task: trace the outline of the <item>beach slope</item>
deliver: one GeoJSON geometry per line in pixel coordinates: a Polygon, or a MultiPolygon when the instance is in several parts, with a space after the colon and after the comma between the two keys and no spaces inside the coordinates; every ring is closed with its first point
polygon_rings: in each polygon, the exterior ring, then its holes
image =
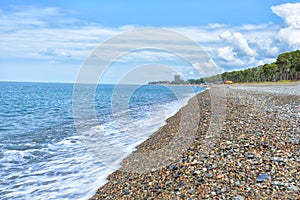
{"type": "MultiPolygon", "coordinates": [[[[138,146],[135,152],[122,162],[122,167],[108,177],[109,182],[99,189],[92,199],[233,199],[248,199],[260,198],[283,199],[297,199],[300,195],[300,97],[296,94],[284,94],[284,92],[257,91],[233,86],[228,87],[221,86],[224,88],[216,87],[199,94],[190,100],[187,106],[183,107],[177,114],[167,120],[167,123],[142,144],[138,146]],[[166,152],[167,157],[152,152],[166,152]],[[220,94],[221,90],[223,95],[217,99],[213,94],[220,94]],[[176,154],[169,154],[168,147],[173,150],[176,154]],[[191,131],[191,135],[179,133],[181,132],[191,131]],[[180,138],[184,144],[178,145],[180,138]],[[153,154],[159,158],[152,159],[153,154]],[[141,169],[135,171],[130,167],[141,169]],[[142,157],[134,155],[147,155],[142,157]],[[169,145],[176,142],[175,146],[169,145]]],[[[285,91],[284,86],[276,86],[285,91]]]]}

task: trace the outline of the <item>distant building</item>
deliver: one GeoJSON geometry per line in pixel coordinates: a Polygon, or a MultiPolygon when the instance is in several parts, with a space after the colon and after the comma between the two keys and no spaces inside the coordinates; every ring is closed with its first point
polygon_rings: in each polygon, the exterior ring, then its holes
{"type": "Polygon", "coordinates": [[[180,78],[182,77],[179,75],[174,75],[174,81],[170,82],[173,84],[184,84],[184,80],[180,78]]]}
{"type": "Polygon", "coordinates": [[[181,80],[181,76],[179,75],[174,75],[174,82],[182,81],[181,80]]]}

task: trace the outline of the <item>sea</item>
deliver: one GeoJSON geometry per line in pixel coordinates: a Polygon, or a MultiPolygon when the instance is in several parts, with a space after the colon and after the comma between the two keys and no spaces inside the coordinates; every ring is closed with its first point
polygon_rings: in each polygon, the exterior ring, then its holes
{"type": "MultiPolygon", "coordinates": [[[[92,108],[95,113],[96,119],[89,115],[83,116],[85,112],[80,107],[76,106],[76,112],[83,113],[80,117],[80,123],[75,123],[74,108],[74,84],[68,83],[42,83],[0,82],[0,199],[53,199],[57,200],[64,199],[87,199],[93,196],[98,188],[107,182],[106,177],[117,168],[108,168],[110,162],[119,162],[131,152],[135,150],[136,146],[145,140],[155,131],[164,125],[166,119],[173,115],[196,94],[206,89],[196,86],[126,85],[98,84],[94,93],[92,108]],[[81,137],[87,133],[98,136],[101,140],[94,140],[93,143],[97,143],[97,157],[90,151],[89,146],[81,137]],[[111,155],[111,148],[106,145],[107,143],[120,149],[126,149],[127,154],[117,154],[111,155]],[[120,113],[126,113],[126,118],[120,118],[120,113]],[[122,96],[123,93],[128,94],[126,98],[122,96]]],[[[85,90],[93,89],[93,86],[85,85],[85,90]]]]}

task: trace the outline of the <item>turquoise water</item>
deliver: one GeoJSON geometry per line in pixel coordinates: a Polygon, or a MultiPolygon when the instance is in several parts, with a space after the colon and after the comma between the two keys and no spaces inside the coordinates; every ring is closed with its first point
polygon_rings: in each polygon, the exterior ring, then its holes
{"type": "MultiPolygon", "coordinates": [[[[107,175],[113,171],[103,163],[103,159],[113,159],[105,145],[99,144],[102,160],[95,159],[84,142],[80,139],[81,134],[74,125],[74,114],[72,109],[73,101],[73,84],[43,83],[20,83],[0,82],[0,199],[86,199],[94,194],[97,188],[105,183],[107,175]]],[[[147,85],[138,87],[127,85],[118,86],[117,91],[115,85],[99,85],[96,91],[94,100],[97,120],[90,119],[89,113],[85,113],[84,107],[82,107],[81,126],[90,133],[97,134],[121,148],[126,148],[134,151],[134,146],[147,138],[151,133],[162,125],[165,119],[175,113],[191,96],[203,90],[204,88],[175,86],[170,87],[151,85],[147,85]],[[116,126],[117,114],[128,112],[127,118],[116,126]],[[124,103],[123,93],[127,91],[135,91],[130,94],[130,98],[124,103]],[[130,137],[137,134],[137,130],[144,133],[135,137],[130,137]]],[[[85,85],[85,90],[89,91],[89,85],[85,85]]],[[[115,155],[114,159],[118,160],[119,155],[115,155]]]]}

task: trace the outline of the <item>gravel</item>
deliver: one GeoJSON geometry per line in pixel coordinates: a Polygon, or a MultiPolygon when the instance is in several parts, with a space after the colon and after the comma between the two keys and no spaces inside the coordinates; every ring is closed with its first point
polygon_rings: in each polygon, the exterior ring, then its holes
{"type": "MultiPolygon", "coordinates": [[[[300,96],[288,94],[281,92],[274,92],[274,88],[265,87],[255,91],[246,87],[220,86],[213,88],[198,95],[190,100],[187,106],[183,107],[177,114],[167,120],[167,124],[153,134],[150,138],[136,148],[138,149],[122,162],[122,167],[108,177],[109,182],[99,189],[91,199],[266,199],[299,199],[300,175],[300,96]],[[211,94],[220,94],[224,92],[225,96],[220,95],[218,99],[211,94]],[[221,108],[225,108],[224,112],[220,112],[221,108]],[[174,140],[179,138],[180,144],[174,140]],[[135,171],[131,169],[141,169],[135,171]]],[[[278,86],[282,92],[285,86],[278,86]]]]}

